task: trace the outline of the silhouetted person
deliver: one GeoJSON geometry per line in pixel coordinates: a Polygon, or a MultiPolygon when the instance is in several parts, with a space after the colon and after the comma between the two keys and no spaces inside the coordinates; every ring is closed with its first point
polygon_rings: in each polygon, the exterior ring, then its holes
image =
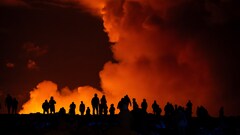
{"type": "Polygon", "coordinates": [[[160,116],[162,111],[162,110],[159,105],[157,105],[156,110],[156,116],[160,116]]]}
{"type": "Polygon", "coordinates": [[[139,108],[138,104],[137,103],[135,98],[133,98],[132,102],[133,106],[133,110],[138,110],[139,108]]]}
{"type": "Polygon", "coordinates": [[[46,101],[42,104],[43,114],[47,113],[48,115],[49,113],[49,104],[47,100],[44,100],[46,101]]]}
{"type": "Polygon", "coordinates": [[[50,113],[51,115],[53,113],[54,115],[55,111],[55,106],[56,102],[53,97],[52,95],[49,101],[50,113]]]}
{"type": "Polygon", "coordinates": [[[86,116],[90,116],[91,114],[90,113],[90,109],[91,108],[87,107],[86,112],[86,116]]]}
{"type": "Polygon", "coordinates": [[[201,106],[200,107],[198,106],[196,111],[197,117],[201,119],[205,119],[208,118],[209,115],[207,109],[205,107],[201,106]]]}
{"type": "Polygon", "coordinates": [[[131,106],[131,101],[128,95],[125,95],[124,97],[124,101],[127,105],[127,107],[131,106]]]}
{"type": "Polygon", "coordinates": [[[141,107],[144,113],[147,113],[147,109],[148,105],[145,98],[144,100],[143,98],[142,104],[141,102],[141,107]]]}
{"type": "Polygon", "coordinates": [[[79,107],[80,114],[83,115],[84,115],[85,109],[85,105],[82,100],[79,107]]]}
{"type": "Polygon", "coordinates": [[[103,112],[105,116],[106,114],[107,116],[107,107],[108,109],[107,105],[107,101],[105,95],[103,95],[100,101],[101,101],[101,104],[99,105],[100,109],[99,107],[100,116],[103,112]]]}
{"type": "Polygon", "coordinates": [[[107,115],[108,111],[108,106],[106,106],[103,111],[104,115],[107,115]]]}
{"type": "Polygon", "coordinates": [[[76,106],[74,102],[73,101],[70,105],[69,114],[71,115],[75,115],[75,112],[76,106]]]}
{"type": "Polygon", "coordinates": [[[156,116],[158,106],[159,106],[156,101],[155,99],[153,105],[152,103],[153,114],[155,114],[156,116]]]}
{"type": "Polygon", "coordinates": [[[8,114],[12,113],[10,112],[12,107],[12,100],[13,100],[10,94],[8,94],[5,99],[5,105],[7,108],[8,114]]]}
{"type": "Polygon", "coordinates": [[[124,102],[124,98],[120,98],[122,99],[118,102],[117,109],[119,109],[120,112],[124,110],[124,105],[125,107],[124,102]]]}
{"type": "Polygon", "coordinates": [[[17,114],[18,104],[18,100],[15,98],[13,98],[12,103],[12,114],[17,114]]]}
{"type": "Polygon", "coordinates": [[[219,110],[219,118],[223,118],[224,116],[224,107],[221,107],[219,110]]]}
{"type": "Polygon", "coordinates": [[[61,107],[59,111],[60,116],[61,115],[65,115],[66,113],[66,111],[64,107],[61,107]]]}
{"type": "Polygon", "coordinates": [[[99,105],[99,99],[96,93],[95,92],[94,96],[91,101],[92,106],[93,110],[93,115],[95,115],[95,110],[96,112],[97,116],[99,113],[99,109],[98,111],[99,107],[98,109],[99,105]]]}
{"type": "Polygon", "coordinates": [[[115,115],[115,109],[114,104],[111,104],[110,107],[109,112],[111,116],[115,115]]]}
{"type": "Polygon", "coordinates": [[[168,102],[167,103],[164,108],[166,118],[167,117],[172,116],[174,112],[174,108],[172,104],[168,102]]]}
{"type": "Polygon", "coordinates": [[[189,121],[192,117],[192,102],[189,100],[186,105],[186,116],[189,121]]]}
{"type": "MultiPolygon", "coordinates": [[[[136,131],[144,134],[146,134],[142,132],[145,132],[146,123],[145,118],[146,120],[146,113],[141,109],[139,107],[135,98],[133,98],[133,103],[132,101],[133,109],[131,112],[133,119],[132,128],[136,131]]],[[[144,106],[143,108],[145,109],[144,106]]]]}

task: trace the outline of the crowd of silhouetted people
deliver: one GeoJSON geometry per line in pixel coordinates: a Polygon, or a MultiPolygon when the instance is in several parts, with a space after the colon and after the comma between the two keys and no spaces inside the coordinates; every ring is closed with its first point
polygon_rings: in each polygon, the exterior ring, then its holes
{"type": "MultiPolygon", "coordinates": [[[[131,99],[128,95],[123,96],[116,106],[113,104],[109,104],[110,106],[108,108],[107,99],[104,94],[100,99],[96,93],[91,100],[91,108],[85,105],[84,101],[80,101],[79,108],[80,115],[86,118],[99,117],[103,117],[109,114],[108,118],[114,118],[118,117],[116,124],[122,128],[126,129],[130,129],[140,134],[146,134],[148,133],[151,125],[155,125],[150,128],[153,129],[174,129],[175,133],[182,135],[190,134],[188,130],[193,124],[193,104],[190,99],[187,101],[185,106],[174,105],[168,101],[162,109],[155,99],[151,105],[149,105],[144,97],[139,105],[135,97],[131,99]],[[150,106],[152,110],[152,113],[148,113],[147,111],[150,106]],[[118,109],[120,113],[116,114],[116,109],[118,109]]],[[[57,103],[52,95],[49,100],[47,98],[42,104],[43,114],[58,114],[58,116],[76,116],[76,110],[77,106],[73,101],[69,106],[68,112],[64,107],[61,107],[59,111],[54,110],[57,103]]],[[[206,108],[202,106],[197,106],[196,113],[198,120],[199,127],[208,125],[211,118],[206,108]]],[[[5,99],[5,104],[7,108],[8,114],[17,114],[17,110],[18,102],[15,98],[13,98],[8,94],[5,99]]],[[[219,111],[219,118],[224,118],[224,109],[222,106],[219,111]]],[[[55,116],[53,115],[45,115],[48,116],[55,116]]]]}
{"type": "MultiPolygon", "coordinates": [[[[123,96],[115,108],[114,104],[110,104],[110,107],[108,107],[107,102],[106,96],[104,94],[100,99],[96,93],[95,93],[92,98],[91,103],[92,108],[88,107],[86,107],[83,101],[80,102],[79,109],[80,115],[115,115],[116,109],[119,109],[119,113],[120,113],[125,110],[132,111],[140,111],[144,113],[147,113],[148,104],[146,99],[143,99],[139,107],[136,98],[129,99],[131,98],[127,95],[123,96]],[[132,106],[132,110],[128,109],[132,106]],[[91,109],[92,109],[92,113],[91,114],[91,109]]],[[[190,99],[187,103],[185,107],[176,105],[171,104],[173,103],[167,102],[166,105],[162,108],[160,107],[156,100],[154,100],[154,101],[151,105],[152,110],[152,114],[158,116],[165,116],[166,118],[171,117],[177,113],[175,112],[184,112],[184,117],[186,117],[186,119],[191,119],[193,112],[192,107],[193,105],[190,99]],[[163,113],[164,110],[164,115],[163,113]]],[[[13,97],[9,94],[8,93],[5,99],[5,105],[7,109],[7,113],[10,114],[17,114],[18,106],[18,100],[14,97],[13,97]]],[[[57,103],[53,96],[51,96],[49,100],[46,99],[42,104],[43,114],[56,114],[55,105],[57,103]]],[[[73,101],[69,106],[69,108],[68,112],[66,111],[64,107],[61,107],[58,113],[62,114],[66,114],[68,113],[71,115],[75,115],[76,113],[76,105],[73,101]]],[[[203,106],[197,106],[196,115],[198,117],[205,117],[209,116],[207,109],[203,106]]],[[[224,115],[224,109],[222,106],[219,110],[219,117],[223,117],[224,115]]]]}
{"type": "MultiPolygon", "coordinates": [[[[17,114],[18,112],[18,101],[16,97],[13,97],[9,94],[8,93],[5,99],[5,106],[7,109],[7,113],[10,114],[17,114]]],[[[1,105],[0,108],[1,110],[1,105]]]]}
{"type": "MultiPolygon", "coordinates": [[[[110,107],[108,107],[107,102],[106,96],[104,94],[100,99],[96,93],[95,93],[91,101],[92,110],[92,114],[90,111],[90,107],[86,107],[83,101],[80,102],[79,109],[80,115],[108,115],[108,113],[111,115],[115,115],[115,110],[119,109],[120,113],[125,110],[132,111],[140,111],[147,114],[147,112],[148,104],[146,99],[143,99],[139,107],[138,103],[137,103],[136,98],[134,98],[130,99],[128,95],[126,95],[120,100],[115,108],[114,104],[110,104],[110,107]],[[132,110],[128,109],[132,106],[132,110]]],[[[184,113],[184,117],[186,117],[186,119],[190,119],[192,116],[193,111],[192,108],[193,103],[192,105],[191,99],[187,102],[185,107],[176,105],[171,104],[173,103],[167,102],[163,109],[160,107],[156,100],[154,100],[154,101],[151,105],[152,111],[154,115],[159,116],[165,116],[166,118],[171,117],[177,113],[179,111],[184,113]],[[166,113],[162,114],[163,110],[166,113]]],[[[43,114],[54,114],[55,112],[55,106],[56,102],[53,96],[51,96],[48,102],[47,98],[42,104],[43,114]]],[[[76,114],[76,103],[72,102],[69,107],[69,111],[67,112],[64,107],[61,107],[58,113],[63,114],[67,114],[68,112],[71,116],[76,114]]],[[[206,117],[209,115],[207,109],[202,106],[198,106],[196,111],[196,115],[199,117],[206,117]]],[[[224,111],[223,106],[220,110],[219,114],[223,116],[224,115],[224,111]]]]}

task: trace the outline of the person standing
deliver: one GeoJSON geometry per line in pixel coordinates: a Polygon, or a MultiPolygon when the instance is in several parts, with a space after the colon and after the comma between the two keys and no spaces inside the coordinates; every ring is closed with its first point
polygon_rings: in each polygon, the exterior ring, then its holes
{"type": "Polygon", "coordinates": [[[49,113],[49,104],[47,100],[44,100],[46,101],[42,104],[43,114],[47,113],[48,115],[49,113]]]}
{"type": "Polygon", "coordinates": [[[133,110],[138,110],[139,108],[138,104],[137,103],[136,98],[133,98],[132,100],[133,104],[132,102],[133,106],[133,110]]]}
{"type": "Polygon", "coordinates": [[[100,115],[103,113],[105,114],[103,115],[107,115],[107,107],[108,109],[107,105],[107,101],[105,95],[103,95],[101,99],[101,103],[99,108],[100,110],[99,109],[100,115]]]}
{"type": "Polygon", "coordinates": [[[13,100],[11,95],[9,94],[8,93],[5,99],[5,105],[7,108],[8,114],[12,113],[10,112],[12,107],[12,100],[13,100]]]}
{"type": "Polygon", "coordinates": [[[91,108],[87,107],[86,112],[86,116],[90,116],[91,114],[90,113],[90,109],[91,108]]]}
{"type": "Polygon", "coordinates": [[[114,104],[111,104],[110,107],[109,111],[111,116],[114,116],[115,114],[115,109],[114,104]]]}
{"type": "Polygon", "coordinates": [[[144,100],[143,98],[142,104],[141,102],[141,107],[144,113],[147,113],[147,109],[148,105],[145,98],[144,100]]]}
{"type": "Polygon", "coordinates": [[[82,100],[79,107],[80,114],[83,115],[84,115],[85,109],[85,105],[82,100]]]}
{"type": "Polygon", "coordinates": [[[13,98],[12,103],[12,114],[17,114],[18,104],[18,100],[15,98],[13,98]]]}
{"type": "Polygon", "coordinates": [[[97,94],[95,92],[94,96],[91,101],[92,106],[93,110],[93,115],[95,115],[95,110],[97,115],[99,114],[98,106],[99,108],[99,99],[97,94]]]}
{"type": "Polygon", "coordinates": [[[51,114],[55,114],[55,106],[56,102],[53,97],[52,95],[49,101],[50,113],[51,114]]]}
{"type": "Polygon", "coordinates": [[[75,112],[76,106],[74,102],[73,101],[70,105],[69,114],[71,115],[75,115],[75,112]]]}

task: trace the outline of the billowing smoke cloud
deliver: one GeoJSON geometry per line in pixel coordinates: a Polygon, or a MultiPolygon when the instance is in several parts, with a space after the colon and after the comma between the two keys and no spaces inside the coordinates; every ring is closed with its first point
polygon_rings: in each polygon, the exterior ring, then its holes
{"type": "MultiPolygon", "coordinates": [[[[222,97],[225,91],[222,84],[217,81],[219,76],[215,76],[216,65],[215,61],[220,56],[213,56],[217,54],[216,49],[223,47],[226,48],[229,43],[225,44],[220,44],[221,38],[228,39],[228,37],[224,37],[226,28],[234,18],[239,17],[236,12],[230,12],[229,7],[233,8],[234,1],[213,1],[177,0],[173,1],[161,0],[121,0],[117,1],[108,1],[104,9],[103,20],[111,41],[116,43],[112,48],[114,56],[118,63],[109,62],[104,65],[104,70],[100,72],[102,86],[104,90],[111,91],[115,96],[127,93],[133,97],[136,97],[139,103],[146,97],[151,104],[155,98],[160,104],[162,108],[167,101],[185,106],[188,99],[192,100],[195,109],[197,105],[204,105],[209,109],[210,113],[216,115],[218,112],[218,108],[223,105],[233,113],[234,107],[228,106],[236,100],[229,102],[222,97]],[[213,47],[213,44],[220,45],[213,47]]],[[[227,33],[235,36],[234,33],[227,33]]]]}
{"type": "Polygon", "coordinates": [[[207,107],[216,110],[215,104],[218,98],[217,97],[213,80],[207,59],[197,47],[201,46],[194,37],[196,27],[190,25],[201,25],[204,20],[203,16],[198,15],[196,10],[201,10],[197,3],[192,2],[180,1],[171,2],[165,1],[152,0],[150,1],[112,1],[108,3],[105,8],[104,21],[106,28],[111,40],[116,43],[113,47],[114,56],[118,63],[114,63],[110,62],[106,64],[103,71],[101,71],[100,75],[102,79],[102,85],[103,89],[111,91],[116,95],[120,95],[127,93],[138,100],[139,105],[144,97],[151,103],[156,99],[160,104],[162,108],[167,101],[185,106],[188,99],[191,99],[195,105],[207,105],[207,107]]]}
{"type": "Polygon", "coordinates": [[[65,107],[65,108],[68,113],[70,104],[73,102],[76,104],[76,113],[79,114],[79,105],[82,100],[85,103],[86,107],[91,107],[91,99],[88,98],[92,97],[96,92],[101,98],[101,92],[89,86],[79,87],[77,89],[71,90],[70,89],[66,87],[60,90],[59,90],[57,85],[53,82],[49,81],[44,81],[40,83],[30,92],[30,100],[23,105],[23,109],[18,113],[23,114],[34,113],[38,112],[42,113],[43,111],[41,107],[43,102],[46,100],[49,100],[52,95],[56,101],[56,112],[58,112],[61,107],[65,107]]]}
{"type": "MultiPolygon", "coordinates": [[[[117,0],[95,1],[79,0],[80,4],[86,6],[86,9],[93,11],[95,13],[99,13],[104,21],[105,30],[108,34],[111,42],[115,43],[112,48],[116,62],[109,62],[105,64],[104,68],[100,73],[102,87],[107,96],[111,94],[111,101],[116,105],[118,100],[127,93],[132,98],[136,98],[139,106],[143,98],[146,98],[149,104],[149,113],[151,110],[151,104],[155,99],[163,107],[167,101],[184,106],[189,99],[193,101],[194,109],[199,105],[206,106],[210,113],[216,115],[221,105],[231,104],[236,99],[226,100],[222,97],[224,93],[223,88],[222,81],[218,79],[219,75],[215,75],[221,70],[217,69],[216,59],[222,58],[221,52],[224,50],[227,41],[235,38],[230,38],[223,32],[227,32],[232,36],[236,34],[230,30],[226,31],[228,25],[239,15],[234,12],[230,12],[231,7],[237,9],[234,5],[235,1],[227,0],[212,1],[198,0],[176,0],[172,1],[164,0],[117,0]]],[[[36,111],[32,105],[35,100],[42,100],[36,102],[43,102],[43,99],[49,98],[50,95],[54,95],[58,101],[63,101],[57,105],[66,106],[70,104],[70,100],[78,98],[77,104],[83,98],[88,96],[87,102],[97,90],[90,87],[81,87],[82,90],[73,90],[73,93],[68,90],[58,92],[55,84],[44,82],[38,85],[38,87],[31,92],[31,99],[24,105],[22,113],[29,112],[24,110],[36,111]],[[46,97],[38,99],[38,96],[46,92],[49,93],[46,97]],[[68,100],[66,105],[63,100],[68,100]],[[81,91],[85,91],[85,93],[81,94],[81,91]]],[[[233,106],[228,106],[227,110],[233,114],[233,106]]]]}

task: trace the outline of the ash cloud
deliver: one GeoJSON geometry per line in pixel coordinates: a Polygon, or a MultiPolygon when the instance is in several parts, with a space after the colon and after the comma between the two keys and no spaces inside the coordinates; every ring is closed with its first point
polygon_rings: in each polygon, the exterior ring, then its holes
{"type": "Polygon", "coordinates": [[[235,25],[239,22],[239,11],[236,6],[240,2],[234,1],[176,0],[174,1],[154,0],[146,1],[122,0],[124,1],[108,1],[105,6],[104,11],[103,18],[106,30],[108,32],[110,39],[116,43],[112,48],[114,56],[118,63],[109,62],[105,64],[104,70],[100,72],[101,80],[103,89],[108,90],[116,95],[128,93],[140,101],[145,97],[151,101],[156,99],[160,102],[162,107],[168,101],[185,106],[186,100],[191,99],[195,105],[204,105],[209,109],[210,113],[216,115],[221,105],[225,106],[228,113],[238,114],[239,112],[233,104],[240,101],[237,98],[227,99],[223,97],[227,92],[230,98],[233,93],[239,93],[238,90],[229,91],[229,82],[231,82],[231,87],[238,89],[237,84],[238,79],[234,78],[235,75],[239,77],[239,71],[235,69],[230,71],[234,67],[239,67],[237,60],[238,55],[235,50],[236,46],[239,42],[236,37],[239,33],[239,26],[235,25]],[[223,72],[231,72],[229,76],[229,80],[223,79],[227,73],[223,72]]]}
{"type": "Polygon", "coordinates": [[[42,113],[42,107],[41,109],[42,104],[45,100],[49,100],[52,95],[56,101],[56,112],[58,112],[62,106],[63,107],[67,110],[65,111],[68,112],[70,107],[69,106],[73,101],[76,105],[76,114],[79,114],[79,105],[82,100],[86,106],[91,108],[91,98],[96,92],[100,98],[102,94],[100,91],[99,91],[89,86],[77,87],[79,88],[74,89],[70,89],[67,87],[65,87],[61,89],[58,88],[57,84],[53,82],[48,80],[44,80],[37,85],[36,88],[32,89],[30,93],[30,100],[23,105],[22,110],[18,113],[23,114],[34,113],[38,112],[42,113]]]}
{"type": "Polygon", "coordinates": [[[239,98],[233,95],[239,95],[239,63],[238,61],[239,55],[236,48],[239,43],[238,37],[240,29],[239,25],[239,10],[237,6],[239,2],[235,0],[176,0],[172,1],[164,0],[121,0],[91,1],[79,0],[80,5],[84,5],[87,10],[102,18],[104,22],[105,30],[108,34],[110,41],[115,43],[112,47],[114,58],[117,62],[110,61],[105,64],[104,68],[100,73],[102,89],[116,100],[115,103],[126,93],[136,98],[139,104],[145,97],[150,104],[156,99],[160,104],[162,108],[167,101],[185,106],[186,102],[190,99],[193,103],[195,108],[199,105],[204,105],[210,112],[210,114],[217,115],[220,106],[224,106],[227,114],[235,115],[240,113],[240,110],[236,110],[235,105],[239,104],[239,98]]]}

